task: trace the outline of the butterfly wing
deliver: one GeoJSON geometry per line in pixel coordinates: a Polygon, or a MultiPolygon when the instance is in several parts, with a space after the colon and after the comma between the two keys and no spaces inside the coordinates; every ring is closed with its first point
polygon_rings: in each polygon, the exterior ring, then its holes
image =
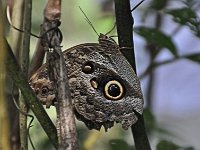
{"type": "MultiPolygon", "coordinates": [[[[139,80],[130,65],[125,58],[121,53],[116,43],[111,43],[114,45],[112,46],[101,44],[90,43],[88,44],[81,44],[70,49],[64,52],[64,56],[66,63],[68,71],[68,75],[72,101],[77,118],[85,123],[89,129],[95,129],[99,130],[103,125],[106,130],[114,125],[114,122],[120,122],[125,130],[132,125],[137,121],[137,117],[136,113],[142,114],[143,110],[143,97],[141,92],[139,80]]],[[[44,102],[45,97],[48,103],[48,107],[55,102],[55,92],[51,82],[50,82],[48,77],[47,72],[46,66],[44,66],[31,78],[30,83],[35,91],[40,91],[36,93],[39,99],[44,102]],[[41,96],[43,87],[45,87],[50,91],[41,96]]]]}

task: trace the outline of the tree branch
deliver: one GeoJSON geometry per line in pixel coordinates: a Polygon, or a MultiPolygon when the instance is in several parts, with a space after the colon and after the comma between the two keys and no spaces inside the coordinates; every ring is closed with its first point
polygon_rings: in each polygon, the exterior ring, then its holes
{"type": "Polygon", "coordinates": [[[61,1],[59,0],[49,0],[45,9],[44,13],[45,21],[42,27],[42,33],[45,33],[42,40],[43,40],[42,44],[43,44],[45,50],[47,50],[47,61],[50,80],[53,81],[55,87],[57,104],[56,103],[57,117],[57,130],[58,136],[59,150],[75,150],[79,149],[78,147],[77,138],[77,134],[75,120],[75,115],[74,115],[72,103],[70,90],[69,86],[68,75],[63,53],[62,53],[60,44],[62,40],[62,36],[61,31],[57,28],[60,24],[61,5],[61,1]],[[53,52],[49,52],[49,48],[53,48],[53,52]]]}
{"type": "MultiPolygon", "coordinates": [[[[34,53],[29,70],[29,77],[30,77],[36,72],[38,68],[42,65],[45,54],[45,52],[44,48],[41,43],[41,39],[38,39],[37,45],[35,50],[34,53]]],[[[49,19],[51,19],[56,16],[56,18],[59,18],[61,12],[59,10],[55,9],[54,10],[54,6],[59,6],[61,1],[58,1],[56,0],[54,3],[50,4],[49,3],[47,4],[52,6],[47,6],[46,8],[50,8],[51,7],[51,9],[45,10],[43,25],[45,22],[45,17],[49,19]],[[53,11],[53,15],[52,13],[53,11]]],[[[42,34],[39,35],[42,36],[42,34]]]]}
{"type": "MultiPolygon", "coordinates": [[[[135,71],[136,72],[135,58],[134,53],[132,29],[133,23],[133,19],[131,13],[130,4],[129,0],[115,0],[115,8],[116,20],[118,36],[119,45],[122,49],[121,51],[130,63],[135,71]]],[[[144,118],[143,120],[143,115],[138,115],[138,122],[131,127],[135,143],[135,146],[137,150],[149,150],[151,149],[150,146],[145,129],[144,118]]]]}

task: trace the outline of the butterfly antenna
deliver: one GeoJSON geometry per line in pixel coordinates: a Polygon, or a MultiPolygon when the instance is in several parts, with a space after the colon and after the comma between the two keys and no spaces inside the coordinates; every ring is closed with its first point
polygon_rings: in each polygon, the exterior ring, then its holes
{"type": "MultiPolygon", "coordinates": [[[[145,0],[141,0],[135,7],[131,9],[131,12],[135,10],[138,6],[142,4],[145,0]]],[[[112,27],[110,31],[109,31],[104,35],[107,35],[111,33],[115,28],[116,26],[116,22],[115,22],[113,27],[112,27]]],[[[112,36],[110,37],[114,37],[116,36],[112,36]]]]}
{"type": "Polygon", "coordinates": [[[141,0],[136,6],[131,9],[131,13],[132,12],[146,0],[141,0]]]}
{"type": "Polygon", "coordinates": [[[108,31],[105,35],[107,35],[111,33],[115,28],[116,26],[116,22],[115,22],[112,28],[110,28],[112,29],[108,31]]]}
{"type": "Polygon", "coordinates": [[[85,19],[92,28],[97,35],[99,36],[98,32],[96,30],[91,22],[85,13],[79,5],[79,8],[85,17],[85,19]]]}

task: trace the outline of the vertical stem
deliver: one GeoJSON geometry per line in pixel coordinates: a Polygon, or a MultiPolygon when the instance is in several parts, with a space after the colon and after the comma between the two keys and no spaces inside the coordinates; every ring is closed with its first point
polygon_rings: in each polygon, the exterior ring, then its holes
{"type": "MultiPolygon", "coordinates": [[[[115,0],[115,10],[117,27],[119,46],[124,49],[123,50],[122,52],[132,66],[136,73],[135,57],[134,55],[133,38],[133,31],[132,33],[133,20],[130,7],[130,3],[129,0],[115,0]]],[[[133,136],[134,138],[136,150],[151,150],[151,149],[146,132],[145,127],[144,118],[143,120],[143,115],[136,115],[138,116],[138,120],[136,124],[135,124],[131,127],[133,136]]]]}
{"type": "MultiPolygon", "coordinates": [[[[45,20],[42,27],[43,31],[44,32],[41,33],[46,33],[45,36],[43,38],[43,42],[44,48],[48,50],[49,48],[49,44],[50,42],[53,49],[53,52],[47,52],[47,60],[49,75],[50,80],[54,83],[56,91],[56,97],[57,103],[56,107],[57,113],[57,126],[58,144],[58,149],[61,150],[77,150],[79,149],[77,139],[77,134],[75,121],[75,117],[73,109],[70,91],[67,74],[68,74],[63,54],[61,50],[61,40],[59,34],[54,34],[58,31],[55,31],[50,29],[55,29],[59,30],[58,28],[60,20],[61,10],[61,0],[49,0],[47,4],[44,12],[45,20]]],[[[62,34],[61,32],[58,33],[62,34]]]]}
{"type": "MultiPolygon", "coordinates": [[[[19,113],[19,118],[20,134],[20,146],[21,148],[19,149],[24,150],[26,150],[28,147],[28,140],[27,136],[28,138],[27,134],[28,136],[27,127],[27,116],[21,113],[19,113]]],[[[19,102],[19,106],[20,110],[26,113],[27,113],[27,108],[26,103],[22,95],[20,95],[19,102]]]]}
{"type": "MultiPolygon", "coordinates": [[[[152,104],[153,98],[153,87],[155,82],[154,81],[155,75],[153,71],[150,71],[148,80],[147,89],[147,94],[146,92],[147,100],[147,106],[151,111],[153,108],[152,104]]],[[[151,56],[150,60],[150,64],[153,64],[153,59],[151,55],[150,58],[151,56]]]]}
{"type": "MultiPolygon", "coordinates": [[[[24,0],[16,0],[18,1],[14,1],[14,4],[12,14],[12,24],[19,29],[22,29],[23,25],[23,20],[24,4],[24,0]]],[[[21,52],[19,52],[21,48],[21,46],[20,48],[21,44],[22,34],[24,34],[20,32],[11,27],[10,32],[11,30],[11,46],[13,50],[16,57],[17,58],[19,58],[19,53],[21,52]]]]}
{"type": "MultiPolygon", "coordinates": [[[[19,91],[17,87],[14,84],[10,76],[6,76],[5,94],[7,101],[7,106],[9,110],[10,113],[9,114],[10,124],[12,124],[12,126],[10,126],[11,136],[10,134],[11,145],[11,149],[16,150],[20,149],[20,137],[19,116],[19,112],[16,107],[13,101],[13,96],[18,104],[19,100],[19,91]]],[[[18,1],[13,1],[14,4],[12,10],[12,15],[11,20],[12,18],[12,24],[19,29],[22,29],[23,23],[23,13],[24,7],[23,9],[24,4],[23,1],[25,0],[16,0],[18,1]]],[[[10,34],[11,46],[13,50],[14,54],[17,59],[17,60],[19,64],[19,53],[21,48],[22,36],[23,33],[20,32],[11,27],[10,30],[10,34]]]]}
{"type": "Polygon", "coordinates": [[[136,71],[135,58],[134,50],[133,35],[132,28],[133,30],[133,20],[130,9],[130,4],[129,0],[125,0],[121,2],[119,1],[121,0],[115,0],[115,11],[116,17],[117,29],[119,45],[123,54],[127,59],[132,66],[135,71],[136,71]]]}
{"type": "MultiPolygon", "coordinates": [[[[29,70],[29,76],[30,78],[33,74],[34,73],[38,70],[38,68],[42,65],[45,54],[45,52],[42,45],[41,44],[41,39],[38,39],[35,51],[34,52],[30,65],[29,70]]],[[[40,35],[41,37],[41,34],[40,35]]]]}
{"type": "MultiPolygon", "coordinates": [[[[25,0],[24,3],[24,8],[23,25],[23,30],[24,30],[22,42],[22,49],[20,53],[20,62],[22,71],[27,75],[28,75],[29,58],[29,51],[30,41],[31,25],[31,18],[32,4],[32,0],[25,0]]],[[[27,77],[28,79],[28,76],[27,77]]]]}
{"type": "Polygon", "coordinates": [[[4,93],[5,78],[6,74],[5,76],[6,71],[5,70],[5,66],[4,62],[6,53],[5,48],[5,43],[3,35],[4,35],[3,22],[3,18],[2,13],[3,15],[2,6],[2,1],[0,1],[0,52],[1,50],[0,59],[0,134],[1,132],[0,141],[0,149],[5,150],[10,150],[10,143],[9,138],[10,134],[9,125],[9,120],[8,115],[9,111],[10,110],[6,109],[6,101],[4,93]]]}
{"type": "MultiPolygon", "coordinates": [[[[154,72],[155,71],[150,70],[148,83],[147,86],[147,106],[151,111],[153,108],[152,102],[153,100],[153,96],[155,81],[155,76],[156,76],[154,72]]],[[[148,50],[150,54],[150,64],[153,64],[154,63],[154,59],[156,54],[159,50],[160,49],[156,49],[156,46],[154,44],[150,43],[147,44],[152,46],[147,46],[148,48],[148,50]]],[[[160,13],[158,12],[156,16],[155,24],[155,28],[159,30],[160,26],[161,28],[162,21],[162,17],[160,13]]]]}
{"type": "MultiPolygon", "coordinates": [[[[30,0],[25,0],[24,3],[24,8],[23,25],[23,29],[24,31],[22,41],[22,48],[20,52],[20,65],[22,70],[26,76],[27,81],[28,79],[28,75],[29,57],[29,51],[30,41],[31,23],[31,17],[32,5],[32,1],[30,0]]],[[[19,114],[20,130],[20,136],[21,146],[21,150],[27,150],[28,148],[28,138],[27,121],[27,116],[21,113],[19,114]]],[[[28,111],[26,102],[22,95],[21,94],[19,101],[19,106],[21,111],[25,113],[28,111]]]]}

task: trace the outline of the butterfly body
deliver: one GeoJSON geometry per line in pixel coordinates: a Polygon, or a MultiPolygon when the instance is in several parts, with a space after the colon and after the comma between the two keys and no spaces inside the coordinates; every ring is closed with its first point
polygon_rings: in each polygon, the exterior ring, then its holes
{"type": "MultiPolygon", "coordinates": [[[[112,39],[100,34],[99,43],[88,43],[75,46],[65,51],[64,54],[65,62],[67,67],[67,71],[73,106],[77,118],[85,123],[89,129],[95,129],[99,130],[103,124],[106,130],[114,125],[114,122],[118,122],[122,123],[122,127],[126,129],[132,125],[137,121],[136,113],[142,114],[143,110],[143,98],[140,87],[139,81],[134,71],[126,59],[121,53],[117,44],[112,39]]],[[[30,83],[38,98],[48,107],[55,102],[55,93],[52,82],[49,81],[47,67],[45,64],[34,74],[30,80],[30,83]]]]}

